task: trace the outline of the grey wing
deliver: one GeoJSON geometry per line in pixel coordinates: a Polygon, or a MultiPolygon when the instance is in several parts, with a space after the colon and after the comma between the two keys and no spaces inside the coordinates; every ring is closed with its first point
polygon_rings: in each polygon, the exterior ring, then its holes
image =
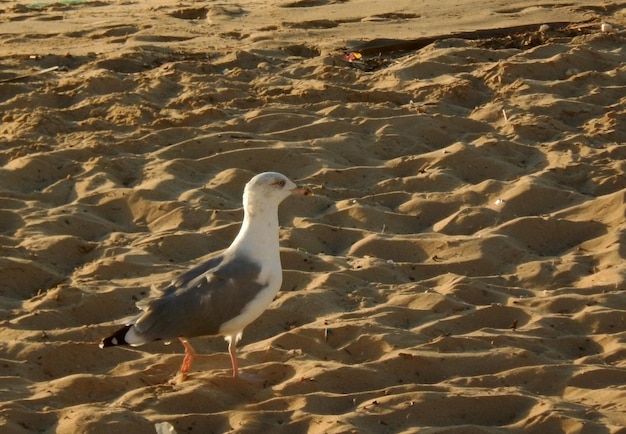
{"type": "Polygon", "coordinates": [[[147,340],[172,340],[180,336],[189,337],[219,334],[221,325],[240,314],[245,307],[258,293],[265,286],[257,281],[261,270],[259,264],[242,257],[223,257],[218,266],[204,273],[196,273],[194,278],[189,278],[193,273],[188,275],[186,279],[175,280],[165,291],[163,296],[149,302],[144,313],[135,324],[136,332],[147,340]],[[174,285],[179,281],[184,284],[181,286],[174,285]]]}
{"type": "Polygon", "coordinates": [[[224,253],[211,258],[191,268],[174,279],[168,287],[163,290],[167,293],[185,286],[198,277],[207,273],[218,266],[224,259],[225,257],[224,253]]]}
{"type": "MultiPolygon", "coordinates": [[[[161,290],[162,293],[161,298],[165,297],[187,286],[192,281],[203,275],[205,275],[218,266],[224,260],[225,256],[223,253],[211,258],[196,265],[190,269],[182,273],[174,279],[172,281],[169,285],[161,290]]],[[[136,303],[137,307],[144,311],[159,298],[150,298],[141,300],[136,303]]],[[[143,314],[135,315],[135,319],[139,319],[143,314]]],[[[124,323],[128,325],[137,321],[133,321],[124,323]]],[[[128,321],[127,317],[124,321],[128,321]]]]}

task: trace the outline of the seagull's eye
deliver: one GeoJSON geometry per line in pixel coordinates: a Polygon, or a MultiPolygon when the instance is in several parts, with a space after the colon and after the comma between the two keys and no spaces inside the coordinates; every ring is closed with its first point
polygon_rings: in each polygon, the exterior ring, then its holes
{"type": "Polygon", "coordinates": [[[285,186],[285,180],[281,180],[276,180],[273,184],[279,188],[281,188],[285,186]]]}

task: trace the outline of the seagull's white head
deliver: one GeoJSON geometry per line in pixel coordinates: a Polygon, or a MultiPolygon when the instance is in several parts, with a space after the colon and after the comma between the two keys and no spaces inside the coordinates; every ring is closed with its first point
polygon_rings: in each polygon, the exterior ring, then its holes
{"type": "Polygon", "coordinates": [[[279,204],[286,198],[291,195],[308,195],[312,194],[310,189],[306,187],[297,185],[284,175],[274,172],[263,172],[253,177],[245,186],[243,198],[244,207],[247,212],[254,213],[264,210],[277,210],[279,204]]]}

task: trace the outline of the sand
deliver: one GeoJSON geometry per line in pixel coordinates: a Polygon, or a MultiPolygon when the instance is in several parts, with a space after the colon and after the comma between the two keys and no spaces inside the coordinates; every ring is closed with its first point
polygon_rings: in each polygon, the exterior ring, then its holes
{"type": "Polygon", "coordinates": [[[176,1],[127,1],[1,2],[0,7],[0,325],[0,433],[155,433],[155,424],[167,422],[179,433],[626,433],[626,227],[625,223],[626,169],[626,4],[600,1],[508,2],[438,1],[312,0],[176,1]],[[228,245],[240,227],[242,186],[254,173],[275,170],[313,188],[314,197],[287,199],[280,211],[284,284],[269,310],[247,329],[239,347],[242,370],[260,381],[232,380],[226,344],[220,337],[192,340],[200,354],[186,383],[172,384],[184,351],[178,343],[100,350],[96,343],[136,310],[133,303],[157,291],[179,272],[228,245]],[[612,25],[611,32],[600,32],[602,22],[612,25]]]}

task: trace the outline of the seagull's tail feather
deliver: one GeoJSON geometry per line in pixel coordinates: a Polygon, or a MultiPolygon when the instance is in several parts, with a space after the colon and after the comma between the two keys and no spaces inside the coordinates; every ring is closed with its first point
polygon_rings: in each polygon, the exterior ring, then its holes
{"type": "Polygon", "coordinates": [[[99,345],[100,348],[104,348],[113,346],[126,345],[130,345],[126,340],[126,336],[129,331],[133,325],[125,325],[125,326],[116,331],[114,334],[103,339],[102,340],[99,345]]]}

